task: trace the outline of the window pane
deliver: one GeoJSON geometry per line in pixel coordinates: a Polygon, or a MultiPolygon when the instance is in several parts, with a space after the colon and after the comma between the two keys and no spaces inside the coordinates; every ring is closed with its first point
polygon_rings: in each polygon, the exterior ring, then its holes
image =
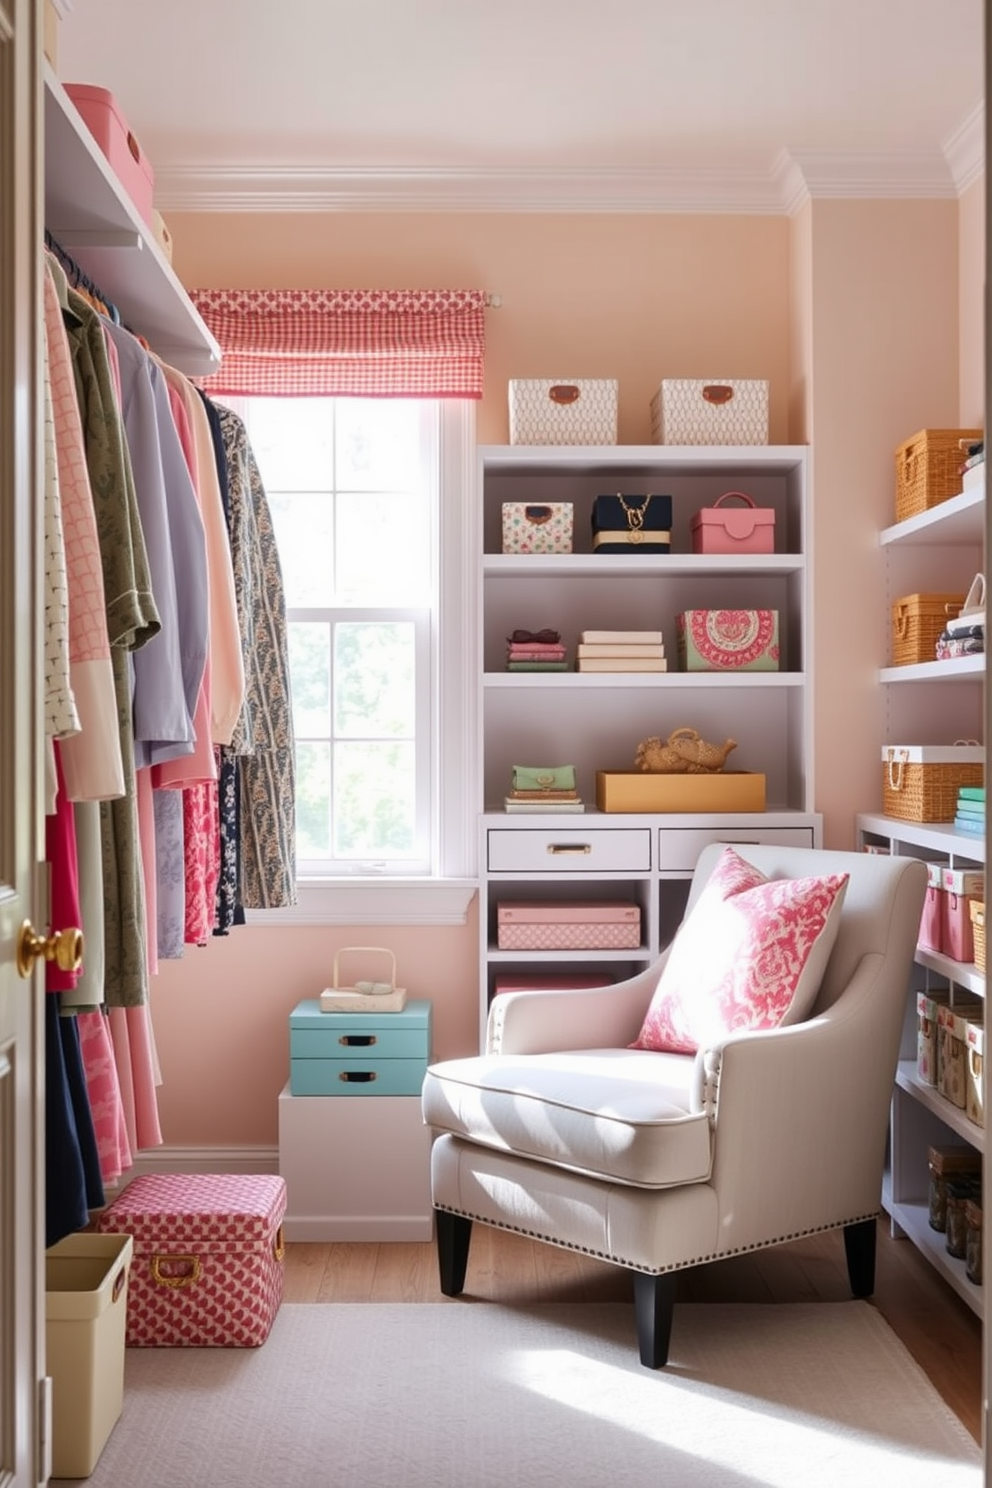
{"type": "Polygon", "coordinates": [[[258,398],[251,401],[250,428],[251,443],[266,490],[291,491],[329,490],[333,481],[333,453],[334,431],[332,400],[307,399],[258,398]]]}
{"type": "Polygon", "coordinates": [[[337,404],[336,481],[339,488],[363,491],[401,489],[409,484],[411,477],[421,463],[420,448],[421,410],[417,401],[390,399],[340,399],[337,404]]]}
{"type": "Polygon", "coordinates": [[[297,740],[296,746],[296,805],[297,851],[301,858],[329,857],[331,849],[331,755],[329,742],[316,743],[297,740]]]}
{"type": "Polygon", "coordinates": [[[415,731],[415,628],[410,622],[342,622],[335,625],[334,732],[338,738],[412,738],[415,731]]]}
{"type": "Polygon", "coordinates": [[[366,857],[397,858],[411,853],[415,839],[415,752],[413,743],[362,743],[337,743],[334,752],[335,776],[335,852],[340,857],[366,857]]]}
{"type": "Polygon", "coordinates": [[[284,581],[287,607],[292,608],[326,607],[334,602],[333,581],[334,564],[333,501],[327,494],[313,495],[273,491],[269,495],[269,502],[284,581]]]}
{"type": "Polygon", "coordinates": [[[356,605],[408,606],[429,603],[431,576],[431,548],[429,527],[424,503],[412,492],[395,494],[373,493],[338,496],[337,559],[338,603],[356,605]]]}
{"type": "Polygon", "coordinates": [[[330,685],[330,626],[325,622],[312,623],[296,621],[288,625],[289,657],[291,674],[294,730],[296,738],[329,738],[331,730],[330,685]]]}

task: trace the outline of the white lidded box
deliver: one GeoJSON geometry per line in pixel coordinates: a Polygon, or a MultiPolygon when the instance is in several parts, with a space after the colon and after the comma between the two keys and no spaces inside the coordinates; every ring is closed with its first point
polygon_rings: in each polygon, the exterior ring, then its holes
{"type": "Polygon", "coordinates": [[[509,428],[511,444],[536,445],[586,445],[615,444],[617,440],[618,381],[612,379],[510,379],[509,384],[509,428]]]}
{"type": "Polygon", "coordinates": [[[657,444],[694,445],[763,445],[768,443],[768,381],[753,379],[664,379],[651,401],[652,439],[657,444]]]}

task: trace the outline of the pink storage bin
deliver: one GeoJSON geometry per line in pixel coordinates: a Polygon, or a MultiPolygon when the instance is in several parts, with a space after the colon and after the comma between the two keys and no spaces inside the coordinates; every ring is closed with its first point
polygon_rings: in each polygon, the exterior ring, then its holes
{"type": "Polygon", "coordinates": [[[641,933],[639,905],[627,903],[597,901],[572,903],[500,903],[497,907],[497,941],[499,949],[530,950],[634,949],[639,947],[641,933]]]}
{"type": "Polygon", "coordinates": [[[154,172],[111,92],[107,89],[89,84],[65,83],[64,89],[96,141],[118,179],[147,225],[154,230],[154,211],[153,206],[154,172]]]}
{"type": "Polygon", "coordinates": [[[944,915],[942,945],[943,952],[958,962],[969,963],[974,962],[974,949],[973,928],[970,913],[970,900],[968,896],[941,890],[944,903],[944,915]]]}
{"type": "Polygon", "coordinates": [[[930,882],[927,887],[918,938],[919,947],[937,952],[944,952],[944,938],[945,916],[944,911],[945,891],[930,882]]]}
{"type": "Polygon", "coordinates": [[[282,1176],[237,1174],[146,1174],[132,1179],[98,1218],[98,1231],[131,1234],[134,1246],[126,1318],[126,1347],[257,1347],[265,1341],[282,1300],[284,1279],[283,1221],[286,1208],[286,1184],[282,1176]]]}
{"type": "Polygon", "coordinates": [[[712,508],[704,508],[695,514],[690,525],[693,552],[705,554],[774,553],[775,509],[758,508],[750,496],[741,491],[730,491],[721,496],[712,508]],[[744,507],[727,507],[722,504],[736,498],[746,503],[744,507]]]}

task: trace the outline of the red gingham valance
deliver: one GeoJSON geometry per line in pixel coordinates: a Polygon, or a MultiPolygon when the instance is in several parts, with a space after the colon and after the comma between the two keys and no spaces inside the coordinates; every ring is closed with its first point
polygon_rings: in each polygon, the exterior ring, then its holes
{"type": "Polygon", "coordinates": [[[482,397],[485,293],[473,290],[410,291],[208,289],[191,291],[191,298],[222,351],[221,367],[198,382],[205,392],[233,396],[482,397]]]}

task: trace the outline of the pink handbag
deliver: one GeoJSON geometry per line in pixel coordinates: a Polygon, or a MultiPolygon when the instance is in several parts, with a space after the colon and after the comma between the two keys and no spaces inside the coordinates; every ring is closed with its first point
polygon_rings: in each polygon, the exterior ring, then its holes
{"type": "Polygon", "coordinates": [[[775,510],[770,508],[758,508],[751,497],[740,491],[730,491],[721,496],[713,507],[700,509],[691,520],[692,552],[711,555],[751,553],[764,554],[774,553],[774,534],[775,510]],[[744,508],[726,507],[722,504],[736,497],[746,504],[744,508]]]}

